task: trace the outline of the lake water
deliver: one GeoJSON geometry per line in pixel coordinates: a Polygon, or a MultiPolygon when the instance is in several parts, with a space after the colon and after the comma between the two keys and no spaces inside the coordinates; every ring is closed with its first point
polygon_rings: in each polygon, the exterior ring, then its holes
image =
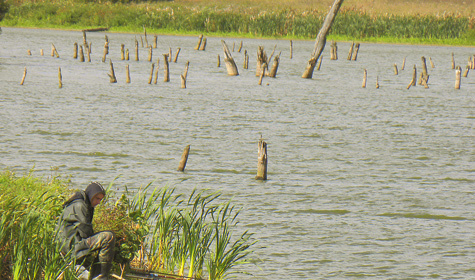
{"type": "Polygon", "coordinates": [[[195,51],[198,36],[158,36],[158,49],[153,49],[153,61],[160,57],[158,84],[148,84],[151,62],[147,61],[148,50],[140,47],[140,61],[135,61],[134,42],[141,34],[87,33],[88,42],[92,42],[91,62],[81,62],[73,57],[73,42],[82,43],[82,32],[74,31],[4,28],[0,40],[0,170],[11,169],[21,174],[33,169],[38,176],[71,178],[73,188],[84,188],[92,179],[108,184],[118,176],[114,183],[118,190],[143,186],[156,179],[155,186],[173,186],[178,193],[189,193],[193,188],[217,190],[241,208],[239,230],[250,230],[259,241],[254,248],[259,264],[240,267],[253,275],[240,275],[237,279],[464,279],[475,278],[475,94],[475,73],[471,72],[462,81],[461,90],[454,89],[455,73],[451,65],[451,54],[464,70],[475,48],[378,44],[362,44],[356,61],[346,60],[351,42],[338,42],[339,60],[329,60],[329,43],[324,51],[321,71],[315,71],[313,79],[301,79],[302,74],[313,49],[314,41],[295,41],[291,60],[289,40],[225,39],[239,68],[240,76],[227,76],[221,38],[208,37],[206,51],[195,51]],[[276,45],[275,55],[281,52],[281,61],[276,79],[265,77],[261,86],[255,74],[257,46],[263,46],[269,55],[276,45]],[[256,181],[258,139],[262,136],[268,144],[268,181],[256,181]],[[426,56],[430,77],[428,90],[418,85],[407,90],[414,64],[421,73],[421,56],[426,56]],[[108,78],[109,63],[102,63],[104,34],[110,41],[109,57],[114,64],[118,82],[112,85],[108,78]],[[170,62],[170,83],[163,82],[163,55],[171,49],[174,56],[178,46],[181,50],[177,63],[170,62]],[[188,145],[192,145],[185,173],[176,171],[183,149],[188,145]],[[186,90],[181,88],[180,75],[190,61],[186,90]],[[120,60],[120,43],[130,50],[130,61],[120,60]],[[249,69],[243,69],[244,49],[250,54],[249,69]],[[368,71],[367,88],[361,88],[364,68],[368,71]],[[131,83],[125,83],[125,67],[130,65],[131,83]],[[61,58],[51,57],[51,43],[56,46],[61,58]],[[63,87],[58,88],[58,66],[62,69],[63,87]],[[26,66],[27,74],[24,85],[19,85],[26,66]],[[394,75],[393,64],[398,64],[399,75],[394,75]],[[221,67],[217,67],[218,55],[221,55],[221,67]],[[405,57],[406,70],[400,70],[405,57]],[[237,52],[241,40],[244,48],[237,52]],[[436,67],[430,67],[429,56],[436,67]]]}

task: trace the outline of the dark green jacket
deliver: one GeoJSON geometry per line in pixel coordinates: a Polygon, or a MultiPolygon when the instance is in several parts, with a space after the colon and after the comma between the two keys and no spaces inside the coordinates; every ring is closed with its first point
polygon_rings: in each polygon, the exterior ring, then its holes
{"type": "Polygon", "coordinates": [[[63,212],[58,222],[58,237],[62,245],[61,250],[63,254],[67,254],[71,249],[73,254],[76,258],[80,258],[86,255],[90,252],[89,248],[84,240],[94,234],[92,223],[94,213],[94,209],[91,205],[84,191],[77,192],[63,204],[63,212]]]}

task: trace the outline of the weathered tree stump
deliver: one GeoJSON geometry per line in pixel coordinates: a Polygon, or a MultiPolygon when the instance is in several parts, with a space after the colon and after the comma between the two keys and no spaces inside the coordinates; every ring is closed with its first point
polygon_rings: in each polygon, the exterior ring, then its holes
{"type": "Polygon", "coordinates": [[[218,53],[217,58],[217,67],[219,68],[221,64],[220,60],[220,56],[218,53]]]}
{"type": "Polygon", "coordinates": [[[169,62],[172,62],[172,50],[170,46],[169,49],[169,55],[168,56],[169,62]]]}
{"type": "Polygon", "coordinates": [[[154,80],[154,84],[157,84],[158,80],[158,76],[159,68],[160,60],[161,59],[157,58],[156,68],[154,80]]]}
{"type": "Polygon", "coordinates": [[[144,34],[145,41],[147,49],[149,46],[147,36],[147,34],[145,26],[143,26],[144,34]]]}
{"type": "Polygon", "coordinates": [[[23,85],[27,74],[27,69],[25,66],[24,70],[20,85],[23,85]]]}
{"type": "Polygon", "coordinates": [[[143,36],[141,35],[140,34],[141,43],[141,47],[144,48],[143,36]]]}
{"type": "Polygon", "coordinates": [[[461,67],[459,66],[458,65],[455,71],[456,76],[455,81],[455,89],[460,89],[461,85],[461,67]]]}
{"type": "Polygon", "coordinates": [[[268,59],[265,51],[264,50],[263,46],[258,46],[257,56],[256,67],[256,76],[260,76],[262,72],[262,68],[264,64],[267,65],[268,59]]]}
{"type": "Polygon", "coordinates": [[[61,67],[59,67],[58,70],[58,74],[59,88],[62,88],[62,80],[61,67]]]}
{"type": "Polygon", "coordinates": [[[405,69],[406,57],[403,59],[402,67],[401,65],[401,70],[404,70],[405,69]]]}
{"type": "Polygon", "coordinates": [[[169,59],[169,54],[163,54],[164,58],[164,82],[169,82],[170,80],[169,64],[168,57],[169,59]]]}
{"type": "Polygon", "coordinates": [[[197,44],[195,48],[195,50],[199,50],[203,39],[203,35],[201,35],[203,34],[199,35],[199,39],[197,44]]]}
{"type": "Polygon", "coordinates": [[[277,55],[274,59],[273,65],[268,75],[270,77],[275,78],[277,73],[278,68],[280,60],[280,52],[279,55],[277,55]]]}
{"type": "Polygon", "coordinates": [[[153,77],[155,65],[156,64],[152,63],[151,68],[151,70],[149,78],[148,84],[152,84],[153,77]]]}
{"type": "Polygon", "coordinates": [[[232,76],[236,76],[239,75],[237,67],[235,62],[230,51],[229,50],[224,40],[221,40],[223,46],[224,56],[224,60],[226,67],[228,75],[232,76]]]}
{"type": "Polygon", "coordinates": [[[367,71],[368,70],[364,69],[364,75],[362,84],[362,88],[366,88],[367,80],[367,71]]]}
{"type": "Polygon", "coordinates": [[[431,57],[429,57],[430,65],[431,63],[431,68],[435,68],[434,62],[432,61],[431,57]]]}
{"type": "Polygon", "coordinates": [[[87,42],[86,35],[86,31],[84,30],[82,31],[83,37],[83,45],[87,45],[88,43],[87,42]]]}
{"type": "Polygon", "coordinates": [[[130,83],[131,82],[130,75],[129,65],[127,63],[126,68],[126,83],[130,83]]]}
{"type": "Polygon", "coordinates": [[[255,178],[255,179],[260,180],[267,180],[267,165],[268,161],[267,150],[267,144],[264,140],[263,142],[262,135],[261,137],[258,144],[258,157],[257,174],[255,178]]]}
{"type": "Polygon", "coordinates": [[[318,34],[316,38],[315,48],[309,61],[308,61],[306,69],[303,74],[301,78],[312,78],[316,63],[322,52],[325,46],[326,42],[326,37],[337,14],[339,9],[344,1],[342,0],[335,0],[329,12],[326,17],[318,34]]]}
{"type": "Polygon", "coordinates": [[[421,78],[419,82],[420,85],[427,84],[428,84],[428,81],[429,77],[427,69],[426,59],[423,55],[421,58],[422,62],[422,69],[421,78]]]}
{"type": "Polygon", "coordinates": [[[110,61],[110,73],[108,73],[108,74],[110,78],[110,83],[117,83],[117,79],[116,78],[114,69],[113,64],[111,59],[110,61]]]}
{"type": "Polygon", "coordinates": [[[398,75],[398,68],[396,63],[395,62],[393,66],[394,68],[394,74],[397,75],[398,75]]]}
{"type": "Polygon", "coordinates": [[[183,172],[185,169],[189,155],[190,149],[190,145],[187,145],[185,148],[183,153],[177,170],[183,172]]]}
{"type": "Polygon", "coordinates": [[[240,45],[238,49],[238,52],[241,52],[243,46],[243,42],[241,39],[240,45]]]}
{"type": "Polygon", "coordinates": [[[181,88],[186,88],[186,83],[187,75],[189,67],[190,62],[188,60],[185,66],[184,72],[181,76],[181,88]]]}
{"type": "Polygon", "coordinates": [[[90,45],[86,45],[85,47],[86,55],[87,53],[88,62],[91,62],[91,58],[90,54],[91,54],[92,43],[92,42],[88,44],[90,45]]]}

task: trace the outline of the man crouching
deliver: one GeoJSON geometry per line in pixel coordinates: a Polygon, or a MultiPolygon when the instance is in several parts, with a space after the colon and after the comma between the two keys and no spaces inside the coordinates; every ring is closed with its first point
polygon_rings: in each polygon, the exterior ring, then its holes
{"type": "Polygon", "coordinates": [[[61,252],[65,255],[72,250],[72,255],[76,262],[80,263],[88,256],[95,252],[99,252],[96,260],[100,265],[100,274],[91,272],[91,276],[85,275],[87,278],[95,277],[94,280],[100,280],[109,279],[110,272],[114,255],[115,237],[113,232],[109,231],[94,233],[92,223],[95,207],[100,204],[105,195],[105,190],[101,184],[96,182],[93,182],[87,186],[86,191],[79,191],[73,194],[63,205],[63,212],[58,222],[58,237],[62,245],[61,252]]]}

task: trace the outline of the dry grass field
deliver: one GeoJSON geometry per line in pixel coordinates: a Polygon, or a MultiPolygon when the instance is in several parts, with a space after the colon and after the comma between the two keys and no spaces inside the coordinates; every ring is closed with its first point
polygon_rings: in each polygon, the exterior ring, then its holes
{"type": "MultiPolygon", "coordinates": [[[[475,17],[475,0],[345,0],[341,9],[355,10],[365,12],[371,15],[393,14],[394,15],[437,15],[450,14],[471,17],[475,17]]],[[[175,3],[180,3],[191,6],[209,6],[222,7],[257,8],[268,10],[277,9],[277,10],[286,9],[293,9],[301,11],[308,10],[314,10],[327,11],[335,0],[174,0],[175,3]]]]}

